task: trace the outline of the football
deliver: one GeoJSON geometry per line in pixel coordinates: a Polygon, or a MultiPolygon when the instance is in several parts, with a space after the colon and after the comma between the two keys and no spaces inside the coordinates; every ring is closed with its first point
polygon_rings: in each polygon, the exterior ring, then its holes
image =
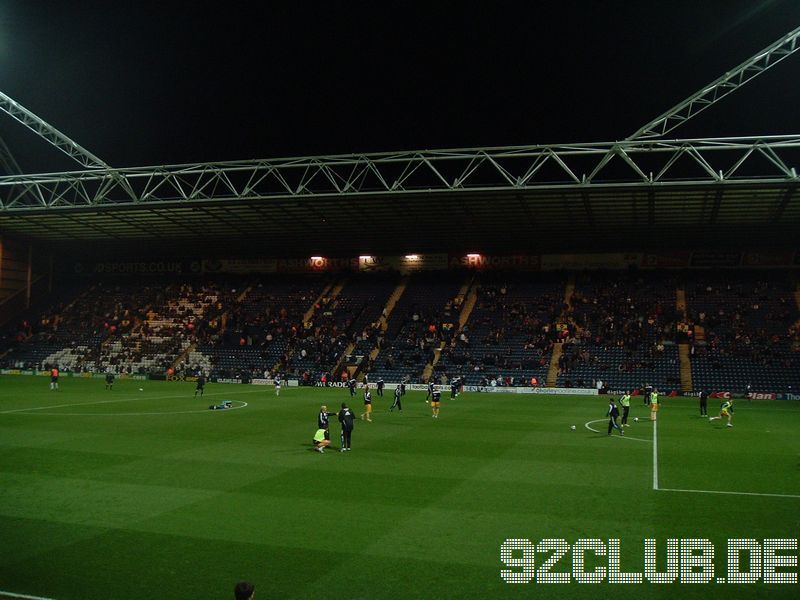
{"type": "Polygon", "coordinates": [[[634,419],[634,422],[638,422],[639,420],[638,416],[637,418],[636,416],[634,419]]]}
{"type": "Polygon", "coordinates": [[[576,430],[576,426],[574,425],[572,425],[571,427],[571,431],[572,429],[573,431],[576,430]]]}
{"type": "Polygon", "coordinates": [[[142,392],[143,390],[143,388],[139,388],[139,391],[142,392]]]}

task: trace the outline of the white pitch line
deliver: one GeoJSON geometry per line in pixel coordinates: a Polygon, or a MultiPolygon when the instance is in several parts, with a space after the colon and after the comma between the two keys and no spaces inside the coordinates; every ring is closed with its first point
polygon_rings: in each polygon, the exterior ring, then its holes
{"type": "MultiPolygon", "coordinates": [[[[126,416],[155,416],[168,415],[189,414],[208,413],[210,409],[199,409],[197,410],[157,412],[135,412],[113,413],[88,413],[82,412],[78,413],[38,412],[32,414],[46,416],[74,416],[78,417],[93,416],[107,416],[111,417],[126,416]]],[[[235,400],[239,405],[233,406],[228,409],[213,411],[218,413],[245,408],[249,405],[247,402],[235,400]]]]}
{"type": "Polygon", "coordinates": [[[795,498],[800,498],[800,495],[786,494],[763,493],[747,492],[720,491],[716,490],[703,490],[683,489],[661,488],[654,488],[660,491],[692,493],[717,494],[732,495],[755,496],[772,497],[795,498]]]}
{"type": "Polygon", "coordinates": [[[653,490],[659,490],[658,473],[658,455],[657,432],[657,419],[653,423],[653,490]]]}
{"type": "MultiPolygon", "coordinates": [[[[590,421],[584,424],[587,429],[596,433],[602,434],[603,432],[590,427],[591,424],[599,422],[605,422],[605,419],[600,419],[596,420],[590,421]]],[[[650,440],[624,435],[620,436],[611,436],[614,437],[619,437],[623,439],[627,439],[637,441],[646,442],[650,442],[650,440]]]]}
{"type": "Polygon", "coordinates": [[[14,593],[0,590],[0,595],[4,596],[26,600],[55,600],[50,598],[31,595],[21,594],[14,593]]]}
{"type": "MultiPolygon", "coordinates": [[[[153,400],[176,399],[188,398],[185,394],[184,395],[160,396],[155,397],[138,395],[134,397],[119,399],[78,403],[73,403],[36,407],[23,408],[10,410],[0,411],[0,414],[21,413],[59,408],[104,404],[127,402],[141,400],[153,400]]],[[[210,393],[209,396],[234,395],[260,392],[264,390],[245,390],[247,391],[210,393]]]]}

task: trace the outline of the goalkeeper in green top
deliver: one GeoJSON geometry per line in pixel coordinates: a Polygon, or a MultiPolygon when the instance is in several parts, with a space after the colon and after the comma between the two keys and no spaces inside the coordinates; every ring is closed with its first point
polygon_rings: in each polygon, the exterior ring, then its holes
{"type": "Polygon", "coordinates": [[[630,407],[630,403],[631,397],[629,392],[625,392],[620,398],[619,402],[623,410],[621,423],[623,427],[628,427],[628,418],[630,407]]]}

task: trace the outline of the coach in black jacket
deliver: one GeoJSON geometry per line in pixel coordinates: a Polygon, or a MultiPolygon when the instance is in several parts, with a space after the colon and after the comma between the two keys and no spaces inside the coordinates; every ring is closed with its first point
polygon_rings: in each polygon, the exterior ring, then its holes
{"type": "Polygon", "coordinates": [[[348,407],[346,403],[342,403],[342,407],[338,414],[338,419],[341,425],[341,447],[340,452],[351,451],[351,435],[354,428],[354,412],[348,407]]]}

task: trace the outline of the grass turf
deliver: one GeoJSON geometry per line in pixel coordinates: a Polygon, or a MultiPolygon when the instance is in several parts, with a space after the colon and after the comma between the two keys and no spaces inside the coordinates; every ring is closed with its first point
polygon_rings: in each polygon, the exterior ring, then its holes
{"type": "MultiPolygon", "coordinates": [[[[60,392],[50,392],[47,378],[4,376],[0,386],[0,590],[61,599],[230,598],[235,581],[249,578],[262,598],[452,598],[595,597],[601,591],[590,585],[508,585],[501,580],[500,546],[506,538],[621,539],[623,571],[643,571],[643,538],[657,538],[662,568],[667,538],[708,538],[716,545],[716,569],[724,575],[727,538],[798,538],[800,533],[800,498],[659,491],[653,490],[653,429],[642,401],[634,399],[632,414],[643,420],[627,429],[627,439],[605,435],[606,398],[465,393],[452,402],[445,396],[439,421],[432,420],[423,393],[408,392],[402,414],[386,412],[392,399],[374,396],[374,423],[357,422],[351,453],[310,451],[320,403],[334,410],[350,396],[345,389],[284,388],[276,399],[273,388],[208,384],[204,398],[194,398],[192,384],[118,380],[110,393],[101,380],[62,379],[60,392]],[[234,399],[235,410],[209,411],[208,404],[234,399]]],[[[695,400],[666,398],[658,422],[658,478],[662,488],[800,495],[800,404],[738,401],[733,429],[698,418],[695,400]]],[[[796,597],[798,585],[642,585],[612,585],[617,598],[667,597],[679,592],[686,597],[796,597]]],[[[569,554],[552,570],[570,571],[569,554]]],[[[588,568],[608,562],[588,555],[588,568]]],[[[338,426],[332,425],[333,448],[338,449],[338,426]]],[[[537,567],[547,557],[537,553],[537,567]]],[[[360,412],[359,397],[351,403],[360,412]]]]}

